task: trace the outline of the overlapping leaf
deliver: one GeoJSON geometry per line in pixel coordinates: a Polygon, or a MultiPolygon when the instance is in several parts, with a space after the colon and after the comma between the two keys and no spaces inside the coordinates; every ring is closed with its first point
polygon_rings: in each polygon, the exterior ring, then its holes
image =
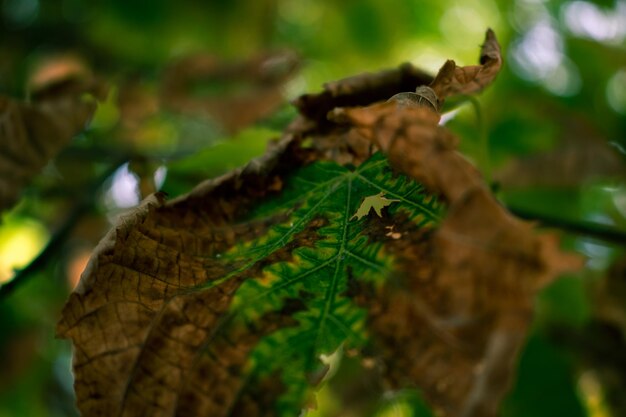
{"type": "MultiPolygon", "coordinates": [[[[295,415],[310,402],[310,388],[324,376],[325,369],[318,357],[345,344],[357,353],[362,350],[374,355],[389,389],[418,388],[440,416],[494,416],[510,380],[529,319],[533,294],[560,271],[575,265],[577,261],[558,252],[554,237],[537,237],[530,226],[511,217],[488,192],[476,170],[454,150],[456,139],[437,123],[440,117],[432,108],[399,106],[396,102],[333,111],[333,120],[319,121],[319,110],[333,102],[329,91],[298,102],[312,111],[290,125],[283,137],[264,157],[233,173],[201,184],[188,195],[166,203],[159,194],[146,200],[140,208],[121,221],[96,250],[77,290],[71,295],[58,328],[60,336],[72,338],[75,346],[74,367],[79,408],[85,416],[214,416],[295,415]],[[387,200],[380,216],[357,212],[367,199],[382,194],[387,200]],[[434,195],[447,203],[447,215],[440,222],[441,208],[434,195]]],[[[347,102],[367,105],[389,90],[388,72],[378,78],[374,75],[337,83],[333,89],[347,102]]],[[[472,93],[475,80],[491,80],[495,74],[487,61],[475,77],[453,82],[455,92],[472,93]]],[[[491,31],[485,48],[499,61],[499,49],[491,31]]]]}
{"type": "Polygon", "coordinates": [[[276,357],[290,358],[283,378],[290,383],[279,404],[297,406],[304,394],[308,378],[320,370],[319,354],[333,352],[344,340],[357,345],[363,341],[364,313],[344,296],[350,275],[374,281],[390,272],[391,264],[380,252],[380,244],[362,234],[364,220],[350,220],[364,198],[381,191],[399,200],[390,211],[403,213],[407,220],[418,227],[433,223],[440,215],[434,199],[423,194],[421,186],[401,176],[394,177],[385,160],[380,154],[354,170],[329,162],[318,162],[286,176],[274,171],[267,172],[268,179],[257,184],[245,172],[201,195],[164,206],[153,200],[109,236],[97,254],[78,291],[69,302],[60,325],[61,335],[72,337],[78,348],[75,361],[79,406],[85,415],[228,415],[247,379],[280,371],[284,363],[272,361],[276,357]],[[238,181],[244,181],[239,194],[253,196],[251,200],[222,196],[238,181]],[[266,329],[277,330],[256,347],[257,365],[246,363],[266,329]],[[282,190],[275,198],[270,198],[272,185],[282,190]],[[269,194],[262,203],[253,195],[269,194]],[[221,404],[213,392],[219,384],[221,404]],[[233,213],[235,203],[245,214],[233,213]],[[300,311],[289,318],[294,309],[300,311]]]}
{"type": "Polygon", "coordinates": [[[5,97],[0,97],[0,211],[7,209],[17,201],[22,190],[53,156],[57,153],[78,133],[83,129],[95,110],[95,101],[86,101],[82,95],[88,92],[93,92],[95,85],[90,78],[73,78],[62,73],[60,78],[38,91],[33,102],[21,102],[5,97]]]}

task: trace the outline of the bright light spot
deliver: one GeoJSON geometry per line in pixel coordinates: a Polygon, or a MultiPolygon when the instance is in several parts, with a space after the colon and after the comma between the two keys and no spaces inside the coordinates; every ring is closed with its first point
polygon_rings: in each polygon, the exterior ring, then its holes
{"type": "Polygon", "coordinates": [[[278,12],[279,16],[289,23],[306,26],[312,25],[318,22],[322,16],[323,12],[323,7],[318,1],[312,0],[300,0],[296,2],[289,0],[282,0],[278,6],[278,12]]]}
{"type": "Polygon", "coordinates": [[[626,115],[626,68],[620,70],[614,75],[611,78],[607,84],[606,93],[607,101],[611,108],[617,112],[626,115]]]}
{"type": "Polygon", "coordinates": [[[612,197],[613,203],[616,208],[623,218],[626,219],[626,187],[621,187],[614,192],[612,197]]]}
{"type": "Polygon", "coordinates": [[[534,81],[544,79],[559,67],[563,59],[563,41],[560,35],[549,20],[545,19],[538,22],[511,48],[512,54],[513,62],[520,75],[529,80],[534,81]]]}
{"type": "Polygon", "coordinates": [[[325,375],[323,380],[325,381],[328,380],[334,376],[338,369],[342,359],[343,355],[343,344],[332,353],[328,355],[324,354],[320,354],[320,360],[324,365],[328,366],[328,370],[325,375]]]}
{"type": "Polygon", "coordinates": [[[295,99],[301,95],[306,93],[309,88],[306,78],[299,74],[290,79],[282,88],[285,98],[290,101],[295,99]]]}
{"type": "Polygon", "coordinates": [[[458,108],[442,114],[439,123],[439,125],[444,125],[455,118],[459,112],[461,110],[458,108]]]}
{"type": "Polygon", "coordinates": [[[457,42],[460,40],[465,40],[480,36],[488,25],[484,17],[480,14],[478,10],[462,5],[449,8],[439,22],[441,33],[445,35],[451,42],[457,42]]]}
{"type": "Polygon", "coordinates": [[[543,1],[517,0],[519,1],[515,1],[514,5],[509,11],[509,20],[516,29],[521,32],[525,32],[528,28],[538,21],[549,17],[549,13],[543,1]]]}
{"type": "Polygon", "coordinates": [[[129,171],[128,163],[126,163],[115,172],[110,189],[107,191],[105,199],[109,205],[119,208],[127,208],[135,206],[140,203],[140,198],[138,190],[139,181],[135,174],[129,171]]]}
{"type": "Polygon", "coordinates": [[[397,55],[400,57],[411,57],[411,63],[427,72],[433,73],[437,73],[438,71],[452,54],[447,54],[448,50],[444,49],[444,45],[428,46],[421,42],[412,43],[408,41],[397,55]]]}
{"type": "Polygon", "coordinates": [[[16,27],[25,27],[30,25],[37,17],[39,10],[39,0],[4,0],[2,9],[5,19],[8,23],[16,27]]]}
{"type": "Polygon", "coordinates": [[[377,414],[377,417],[410,417],[414,415],[410,406],[407,402],[399,400],[392,400],[382,411],[377,414]]]}
{"type": "Polygon", "coordinates": [[[533,25],[511,49],[512,65],[514,71],[527,80],[541,84],[548,90],[554,94],[564,96],[571,96],[577,94],[581,87],[581,80],[577,66],[564,55],[564,43],[562,37],[555,27],[551,19],[544,17],[533,25]]]}
{"type": "Polygon", "coordinates": [[[578,386],[582,394],[588,413],[589,417],[610,417],[611,415],[608,410],[604,401],[602,387],[595,374],[591,371],[587,371],[581,375],[578,381],[578,386]]]}
{"type": "Polygon", "coordinates": [[[610,263],[610,258],[613,252],[611,248],[602,244],[597,243],[597,241],[585,238],[580,238],[577,244],[578,248],[588,259],[586,265],[589,269],[600,270],[607,268],[610,263]]]}
{"type": "Polygon", "coordinates": [[[544,87],[555,95],[564,96],[571,96],[576,94],[580,91],[581,85],[581,79],[577,68],[566,56],[562,61],[552,72],[547,75],[543,81],[544,87]]]}
{"type": "Polygon", "coordinates": [[[165,181],[165,180],[167,176],[167,167],[163,165],[158,167],[154,173],[154,180],[155,188],[156,190],[160,190],[165,181]]]}
{"type": "Polygon", "coordinates": [[[575,1],[564,5],[561,13],[562,19],[567,27],[573,34],[581,37],[609,43],[620,43],[626,39],[626,1],[617,1],[617,3],[614,11],[605,10],[592,3],[584,1],[575,1]]]}
{"type": "Polygon", "coordinates": [[[0,231],[0,284],[11,280],[14,274],[14,270],[22,268],[28,264],[39,252],[45,244],[48,238],[47,230],[39,223],[31,220],[21,220],[12,222],[4,218],[4,223],[0,231]]]}

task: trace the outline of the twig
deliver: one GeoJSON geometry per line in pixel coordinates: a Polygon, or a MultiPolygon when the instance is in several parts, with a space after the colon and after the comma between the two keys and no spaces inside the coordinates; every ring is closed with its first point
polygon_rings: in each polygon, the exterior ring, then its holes
{"type": "Polygon", "coordinates": [[[554,216],[544,214],[526,210],[521,208],[508,206],[509,211],[519,217],[529,220],[535,220],[544,225],[549,227],[553,227],[561,229],[567,232],[586,236],[623,246],[626,246],[626,232],[612,227],[593,222],[581,221],[573,221],[554,216]]]}
{"type": "Polygon", "coordinates": [[[82,197],[74,207],[60,227],[50,239],[42,251],[24,268],[16,272],[12,280],[0,287],[0,301],[8,296],[19,286],[27,282],[29,277],[33,276],[35,272],[45,267],[50,260],[63,246],[67,238],[80,220],[93,206],[102,185],[119,167],[128,161],[128,158],[124,158],[113,164],[82,193],[82,197]]]}

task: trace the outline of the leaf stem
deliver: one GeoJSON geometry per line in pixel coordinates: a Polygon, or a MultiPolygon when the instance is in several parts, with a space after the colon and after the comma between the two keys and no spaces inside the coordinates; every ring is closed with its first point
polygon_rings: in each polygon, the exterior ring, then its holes
{"type": "Polygon", "coordinates": [[[479,141],[480,147],[479,152],[480,164],[484,178],[487,183],[491,183],[491,165],[490,158],[489,139],[487,129],[487,125],[484,114],[481,109],[480,103],[475,96],[466,96],[466,98],[473,108],[476,116],[476,121],[479,137],[479,141]]]}
{"type": "Polygon", "coordinates": [[[110,166],[106,171],[84,190],[82,197],[75,205],[69,214],[39,254],[24,268],[16,272],[13,278],[8,282],[0,287],[0,300],[9,296],[15,289],[23,284],[38,271],[45,267],[53,256],[62,248],[66,240],[70,235],[74,228],[82,218],[94,205],[95,200],[104,182],[121,166],[130,159],[126,156],[110,166]]]}

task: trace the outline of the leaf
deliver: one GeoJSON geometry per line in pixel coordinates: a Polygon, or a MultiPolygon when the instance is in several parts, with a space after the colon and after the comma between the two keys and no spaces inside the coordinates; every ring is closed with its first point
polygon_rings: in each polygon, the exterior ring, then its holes
{"type": "Polygon", "coordinates": [[[520,188],[534,186],[561,187],[575,187],[598,178],[623,178],[626,173],[626,165],[619,152],[611,147],[606,138],[601,137],[582,117],[578,118],[574,117],[563,120],[561,125],[564,131],[561,141],[555,149],[545,152],[526,156],[510,162],[496,173],[496,180],[506,188],[520,188]]]}
{"type": "Polygon", "coordinates": [[[395,202],[401,201],[396,199],[388,199],[384,197],[384,193],[382,191],[375,195],[365,197],[362,202],[355,214],[351,218],[351,220],[356,218],[358,220],[367,215],[373,209],[376,214],[380,217],[382,217],[381,209],[395,202]]]}
{"type": "Polygon", "coordinates": [[[316,94],[305,94],[295,100],[294,104],[303,115],[310,119],[315,120],[319,123],[327,123],[326,116],[329,111],[336,107],[358,106],[367,105],[377,101],[384,101],[396,94],[414,90],[421,85],[426,85],[434,81],[432,76],[408,63],[405,63],[394,69],[382,71],[377,73],[367,73],[361,74],[325,84],[323,92],[316,94]]]}
{"type": "Polygon", "coordinates": [[[247,171],[202,186],[187,197],[164,205],[158,196],[148,200],[109,234],[96,251],[79,287],[66,305],[58,334],[72,338],[77,348],[74,365],[79,410],[85,415],[229,415],[243,391],[254,388],[245,383],[278,372],[286,392],[271,404],[276,408],[291,406],[280,413],[289,416],[304,403],[309,378],[323,369],[318,355],[334,351],[344,341],[357,345],[363,340],[363,313],[344,296],[350,274],[372,279],[391,267],[380,253],[380,244],[363,239],[360,222],[349,222],[360,201],[378,190],[399,200],[393,211],[402,211],[413,224],[425,226],[440,218],[436,201],[421,192],[421,187],[401,176],[394,177],[382,155],[376,155],[359,167],[351,170],[330,162],[318,162],[286,175],[280,172],[281,162],[263,176],[247,171]],[[260,199],[273,187],[283,190],[274,197],[260,199]],[[294,315],[291,299],[303,304],[294,315]],[[237,198],[231,198],[234,185],[241,183],[237,198]],[[289,358],[288,366],[273,358],[289,358]]]}
{"type": "Polygon", "coordinates": [[[297,56],[291,52],[286,52],[260,55],[245,61],[234,63],[223,63],[213,56],[205,54],[189,56],[176,62],[167,69],[162,84],[162,103],[164,108],[178,112],[210,117],[223,126],[227,132],[233,133],[271,114],[285,101],[282,87],[296,72],[300,64],[297,56]]]}
{"type": "Polygon", "coordinates": [[[441,415],[494,416],[511,383],[517,353],[522,345],[531,314],[533,295],[560,272],[580,267],[580,258],[559,253],[555,237],[550,235],[535,236],[530,225],[514,218],[490,194],[475,168],[455,150],[456,139],[443,127],[438,126],[439,115],[427,107],[408,107],[390,102],[362,108],[336,109],[332,117],[350,125],[388,154],[391,164],[422,183],[432,192],[441,196],[448,204],[448,214],[437,231],[408,244],[405,239],[388,243],[404,258],[406,276],[400,288],[373,289],[361,288],[354,294],[361,306],[370,305],[369,323],[384,357],[387,377],[394,388],[399,388],[410,382],[418,385],[441,415]],[[434,339],[421,332],[437,334],[434,339]]]}
{"type": "Polygon", "coordinates": [[[62,80],[47,86],[45,90],[36,92],[35,97],[42,97],[39,101],[28,103],[19,102],[5,97],[0,97],[0,211],[6,210],[18,200],[22,190],[43,167],[54,156],[79,132],[83,129],[91,117],[95,108],[95,102],[85,100],[82,96],[85,92],[93,91],[94,87],[91,82],[83,80],[62,80]]]}
{"type": "Polygon", "coordinates": [[[579,259],[559,252],[555,236],[534,234],[531,225],[511,217],[489,193],[476,170],[455,149],[456,137],[438,125],[439,115],[428,107],[399,106],[396,101],[359,108],[334,109],[331,121],[321,122],[307,115],[296,120],[264,156],[233,172],[201,184],[189,194],[167,202],[159,193],[149,198],[135,211],[122,219],[97,247],[79,284],[63,311],[57,334],[73,340],[75,385],[79,409],[86,416],[236,416],[293,416],[315,403],[311,392],[328,371],[319,355],[334,353],[341,345],[365,362],[374,364],[384,389],[398,390],[417,386],[433,409],[441,416],[494,416],[512,377],[517,353],[525,337],[536,292],[563,270],[578,266],[579,259]],[[366,216],[351,220],[368,196],[397,200],[380,217],[366,216]]]}
{"type": "Polygon", "coordinates": [[[477,93],[493,82],[502,65],[502,60],[500,48],[493,30],[489,29],[486,34],[484,43],[482,46],[479,61],[481,65],[473,66],[458,67],[453,60],[448,60],[440,70],[434,80],[430,85],[440,100],[455,95],[467,95],[477,93]]]}

